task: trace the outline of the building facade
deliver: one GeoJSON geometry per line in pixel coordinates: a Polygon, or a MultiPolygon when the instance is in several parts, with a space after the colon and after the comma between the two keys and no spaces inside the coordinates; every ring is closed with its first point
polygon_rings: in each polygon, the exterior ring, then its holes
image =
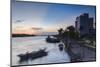
{"type": "Polygon", "coordinates": [[[93,23],[94,23],[94,20],[91,16],[90,18],[88,13],[85,13],[81,15],[76,18],[75,24],[75,28],[76,32],[77,32],[81,35],[79,36],[85,36],[88,35],[86,36],[91,35],[89,36],[95,35],[95,31],[93,23]]]}

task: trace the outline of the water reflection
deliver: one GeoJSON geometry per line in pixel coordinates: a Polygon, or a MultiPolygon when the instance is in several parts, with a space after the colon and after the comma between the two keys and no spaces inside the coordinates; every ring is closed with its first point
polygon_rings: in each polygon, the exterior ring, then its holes
{"type": "Polygon", "coordinates": [[[19,65],[34,64],[38,64],[53,63],[57,63],[66,62],[70,62],[70,57],[69,56],[64,50],[60,51],[58,45],[59,47],[59,43],[49,43],[45,42],[45,40],[46,36],[37,36],[33,37],[23,37],[13,38],[12,41],[12,64],[15,65],[19,65]],[[20,63],[17,62],[21,60],[20,59],[17,55],[21,54],[25,54],[27,52],[31,53],[33,51],[40,51],[38,50],[43,49],[46,48],[46,50],[44,51],[48,52],[48,55],[44,57],[35,59],[36,60],[29,60],[24,62],[20,64],[20,63]]]}

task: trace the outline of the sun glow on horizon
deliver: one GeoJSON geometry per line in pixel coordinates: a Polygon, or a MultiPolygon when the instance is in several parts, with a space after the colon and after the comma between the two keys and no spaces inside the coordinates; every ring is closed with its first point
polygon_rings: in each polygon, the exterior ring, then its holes
{"type": "Polygon", "coordinates": [[[44,32],[50,32],[50,33],[54,32],[58,32],[58,28],[59,29],[61,28],[66,29],[67,26],[72,25],[74,26],[76,17],[85,12],[88,13],[89,13],[90,16],[95,18],[95,7],[93,6],[88,6],[74,5],[58,4],[41,3],[37,3],[33,2],[34,3],[24,2],[15,1],[13,2],[12,3],[12,33],[17,34],[42,34],[44,32]],[[74,13],[73,11],[74,9],[74,13]]]}

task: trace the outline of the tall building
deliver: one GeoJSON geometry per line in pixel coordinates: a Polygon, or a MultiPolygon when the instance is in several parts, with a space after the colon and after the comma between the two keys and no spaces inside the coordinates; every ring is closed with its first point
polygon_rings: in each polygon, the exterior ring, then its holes
{"type": "Polygon", "coordinates": [[[76,18],[75,24],[75,28],[76,32],[77,32],[81,35],[79,36],[90,35],[95,34],[94,26],[93,25],[93,20],[94,22],[93,18],[90,18],[88,13],[85,13],[81,15],[76,18]]]}

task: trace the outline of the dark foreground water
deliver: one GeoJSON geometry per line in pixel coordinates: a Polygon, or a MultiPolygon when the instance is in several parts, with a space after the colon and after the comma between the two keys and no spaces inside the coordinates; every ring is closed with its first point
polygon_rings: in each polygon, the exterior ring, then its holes
{"type": "Polygon", "coordinates": [[[69,62],[70,62],[70,58],[68,54],[63,50],[64,51],[60,51],[58,45],[60,44],[58,43],[54,44],[56,43],[47,43],[45,40],[45,38],[48,36],[36,36],[34,37],[20,37],[12,38],[12,65],[19,65],[34,64],[39,64],[54,63],[69,62]],[[48,55],[44,57],[40,58],[39,58],[35,60],[30,61],[21,63],[22,64],[18,63],[18,62],[20,58],[16,55],[21,54],[23,54],[27,52],[28,50],[28,52],[37,51],[40,49],[42,49],[43,48],[47,48],[46,51],[49,51],[48,55]]]}

